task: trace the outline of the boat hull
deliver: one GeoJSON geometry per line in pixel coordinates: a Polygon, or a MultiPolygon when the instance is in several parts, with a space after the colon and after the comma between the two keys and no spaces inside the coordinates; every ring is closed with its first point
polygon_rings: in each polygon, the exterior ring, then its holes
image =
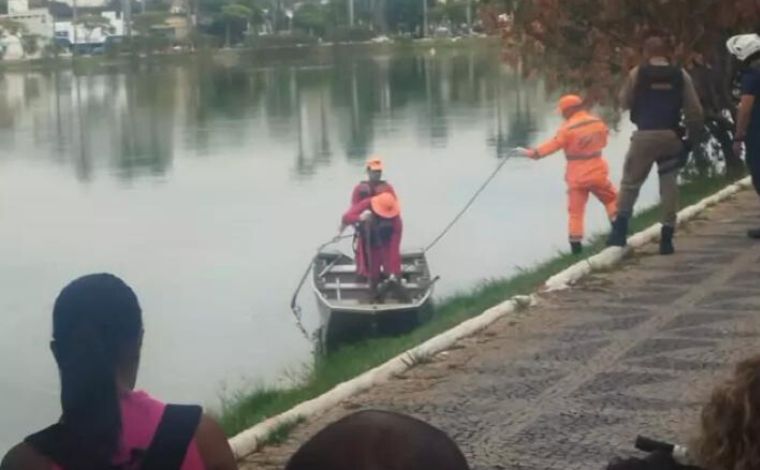
{"type": "Polygon", "coordinates": [[[312,282],[321,318],[321,330],[320,335],[321,349],[330,351],[338,345],[378,336],[394,336],[408,332],[426,321],[432,314],[432,293],[436,279],[432,278],[423,252],[402,253],[402,261],[401,292],[392,292],[381,302],[377,301],[366,280],[356,274],[356,267],[353,259],[341,253],[320,253],[314,263],[312,282]]]}

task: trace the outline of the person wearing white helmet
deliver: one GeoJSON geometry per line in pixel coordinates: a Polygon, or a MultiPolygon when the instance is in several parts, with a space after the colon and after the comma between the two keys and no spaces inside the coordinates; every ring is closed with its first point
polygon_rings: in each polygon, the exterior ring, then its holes
{"type": "MultiPolygon", "coordinates": [[[[734,153],[740,158],[743,148],[746,150],[745,161],[750,172],[755,190],[760,196],[760,106],[756,105],[756,98],[760,93],[760,37],[756,34],[745,34],[731,37],[727,42],[728,51],[742,63],[741,82],[741,98],[737,114],[734,138],[734,153]]],[[[748,230],[748,237],[760,240],[760,228],[748,230]]]]}

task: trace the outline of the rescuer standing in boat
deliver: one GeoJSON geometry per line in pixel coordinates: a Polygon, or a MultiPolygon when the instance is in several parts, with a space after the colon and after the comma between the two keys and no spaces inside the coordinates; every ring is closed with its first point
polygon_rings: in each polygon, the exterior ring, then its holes
{"type": "Polygon", "coordinates": [[[384,192],[362,200],[355,204],[343,215],[340,230],[341,234],[348,225],[354,225],[357,232],[361,234],[359,240],[364,253],[361,265],[357,256],[357,273],[366,273],[372,289],[376,290],[379,282],[383,277],[392,282],[397,282],[401,273],[401,262],[400,247],[403,227],[400,215],[400,207],[395,195],[390,192],[384,192]]]}
{"type": "MultiPolygon", "coordinates": [[[[376,195],[386,192],[393,194],[395,197],[395,190],[391,185],[382,179],[382,175],[384,167],[380,156],[371,156],[366,163],[367,180],[360,182],[354,187],[351,198],[351,205],[353,206],[376,195]]],[[[355,236],[353,248],[357,267],[357,274],[366,278],[369,278],[368,264],[366,257],[367,244],[363,237],[363,231],[357,230],[355,236]]]]}
{"type": "Polygon", "coordinates": [[[617,208],[617,192],[609,177],[608,165],[602,154],[602,150],[606,147],[609,129],[602,119],[588,112],[581,98],[576,95],[564,95],[559,102],[559,110],[566,119],[554,137],[540,145],[535,149],[520,149],[524,155],[534,159],[543,158],[560,150],[564,150],[567,162],[565,179],[567,184],[569,220],[569,240],[573,254],[580,254],[582,250],[582,242],[584,234],[584,213],[590,193],[602,202],[611,221],[615,218],[617,208]]]}

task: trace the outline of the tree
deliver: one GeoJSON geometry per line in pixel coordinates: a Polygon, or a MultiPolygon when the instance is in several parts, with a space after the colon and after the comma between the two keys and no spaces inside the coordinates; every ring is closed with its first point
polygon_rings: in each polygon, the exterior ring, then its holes
{"type": "Polygon", "coordinates": [[[247,28],[248,22],[252,15],[252,10],[246,6],[239,4],[229,4],[223,6],[221,12],[222,18],[225,24],[225,41],[226,47],[230,47],[231,35],[231,30],[234,26],[239,27],[242,25],[247,28]]]}
{"type": "Polygon", "coordinates": [[[522,0],[504,5],[503,11],[514,16],[504,16],[501,25],[505,47],[505,60],[520,65],[526,74],[543,73],[550,89],[565,85],[586,91],[590,101],[613,104],[623,74],[641,60],[639,45],[649,33],[663,34],[674,47],[674,58],[692,73],[706,113],[709,133],[716,139],[709,144],[721,154],[730,168],[738,168],[740,163],[730,151],[731,124],[725,116],[735,112],[731,97],[733,72],[731,59],[725,49],[725,40],[733,34],[753,31],[760,19],[760,0],[661,0],[657,1],[625,0],[522,0]]]}
{"type": "Polygon", "coordinates": [[[164,25],[169,15],[167,13],[157,12],[149,12],[138,14],[133,16],[133,27],[136,32],[141,35],[146,36],[153,34],[156,28],[164,25]]]}
{"type": "Polygon", "coordinates": [[[295,11],[293,22],[295,27],[317,36],[323,37],[330,24],[328,13],[328,7],[313,3],[309,3],[303,5],[295,11]]]}
{"type": "Polygon", "coordinates": [[[165,22],[169,15],[168,13],[158,12],[148,12],[135,15],[133,18],[133,28],[138,34],[132,40],[132,45],[137,49],[142,49],[146,54],[167,47],[169,42],[162,30],[166,23],[165,22]]]}

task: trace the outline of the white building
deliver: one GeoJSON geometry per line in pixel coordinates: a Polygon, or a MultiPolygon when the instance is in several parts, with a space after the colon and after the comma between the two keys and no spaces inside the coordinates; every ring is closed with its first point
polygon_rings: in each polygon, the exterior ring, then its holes
{"type": "Polygon", "coordinates": [[[60,21],[55,23],[55,37],[58,39],[66,39],[72,44],[82,45],[85,44],[101,44],[105,43],[106,39],[111,36],[123,36],[125,32],[125,27],[123,17],[120,12],[106,11],[99,15],[109,20],[110,26],[89,28],[82,24],[75,25],[70,21],[60,21]]]}
{"type": "MultiPolygon", "coordinates": [[[[109,2],[108,0],[76,0],[77,8],[87,9],[88,8],[104,8],[108,6],[109,2]]],[[[73,7],[74,0],[55,0],[71,7],[73,7]]]]}
{"type": "Polygon", "coordinates": [[[52,16],[47,9],[42,8],[38,9],[29,9],[28,4],[28,0],[8,0],[8,14],[0,16],[3,19],[8,19],[21,24],[26,28],[25,34],[36,35],[46,39],[52,38],[54,31],[54,21],[52,16]]]}

